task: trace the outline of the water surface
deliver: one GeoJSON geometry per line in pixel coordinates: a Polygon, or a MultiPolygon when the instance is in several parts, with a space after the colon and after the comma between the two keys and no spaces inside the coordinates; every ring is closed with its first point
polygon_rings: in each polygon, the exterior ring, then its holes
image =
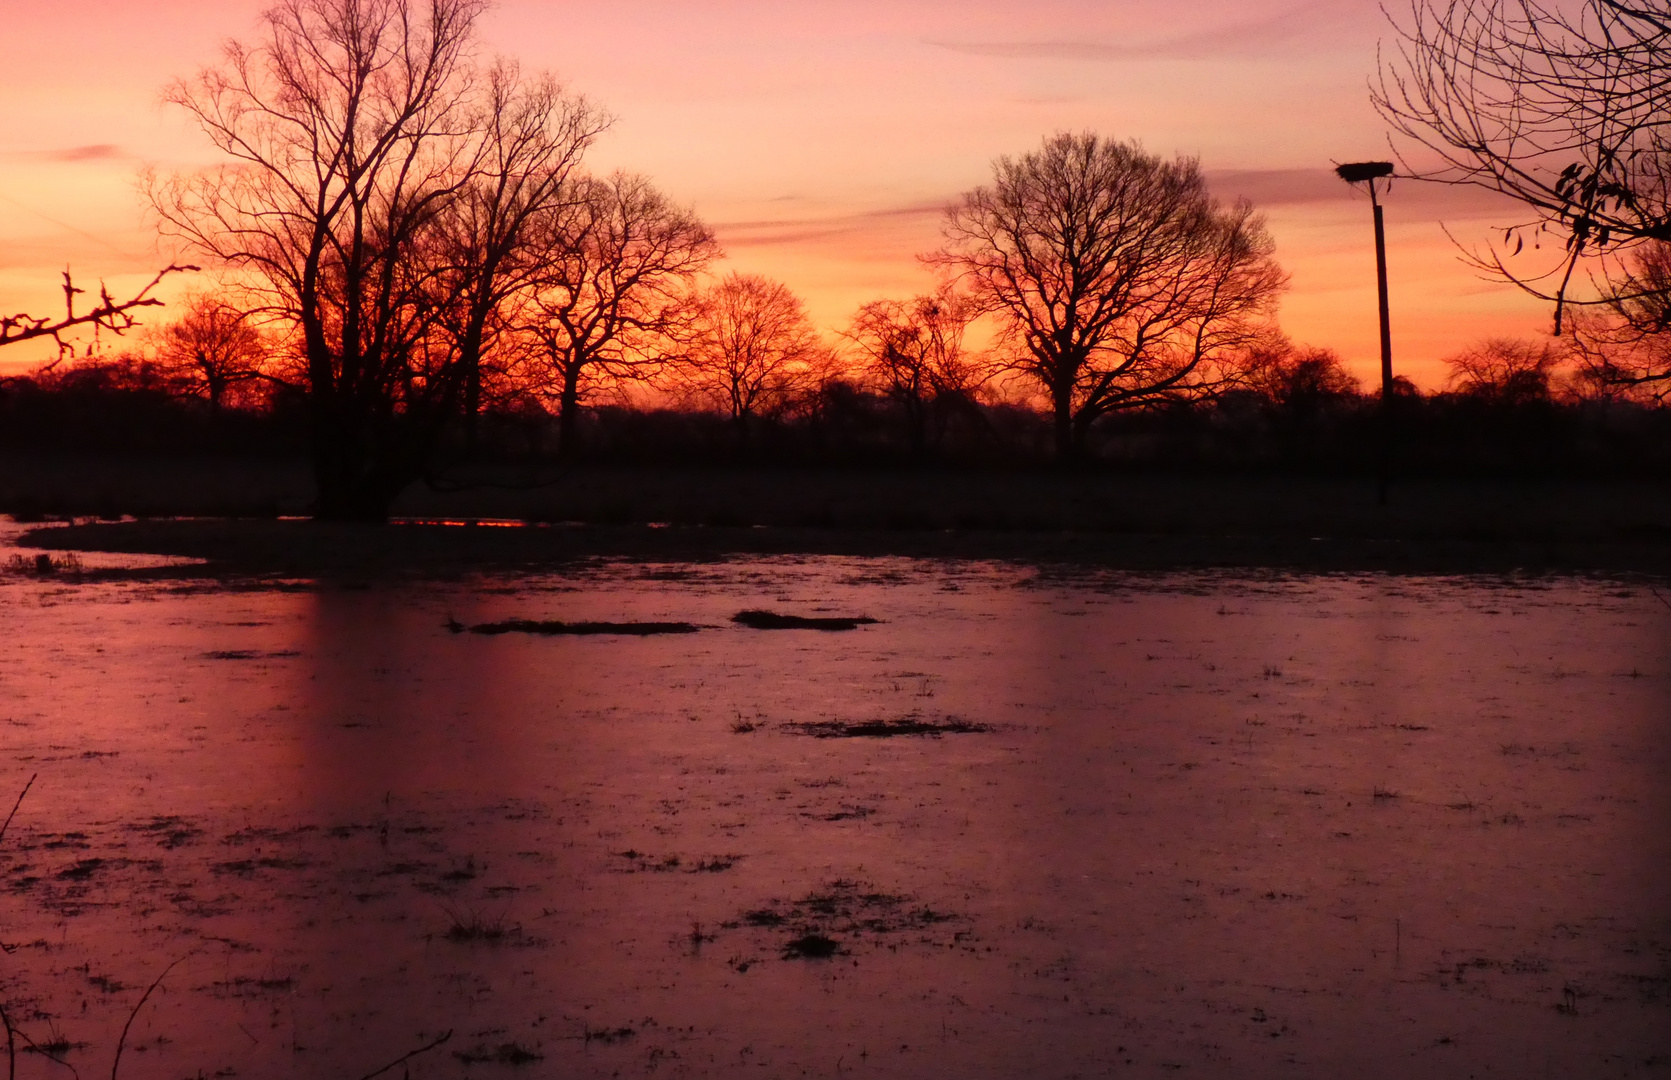
{"type": "MultiPolygon", "coordinates": [[[[40,1043],[61,1035],[76,1068],[102,1074],[145,987],[178,961],[132,1022],[122,1076],[362,1076],[451,1031],[450,1041],[409,1061],[411,1076],[1341,1076],[1628,1076],[1671,1068],[1671,610],[1647,581],[1108,573],[975,562],[773,557],[672,565],[600,561],[561,572],[364,588],[82,581],[10,575],[0,581],[0,798],[39,774],[0,846],[0,991],[16,1024],[40,1043]],[[453,634],[446,625],[511,619],[693,621],[699,633],[645,638],[453,634]],[[728,618],[750,607],[881,620],[849,632],[747,630],[728,618]],[[900,737],[817,737],[900,719],[958,730],[900,737]]],[[[41,1055],[21,1054],[18,1075],[60,1075],[41,1055]]]]}

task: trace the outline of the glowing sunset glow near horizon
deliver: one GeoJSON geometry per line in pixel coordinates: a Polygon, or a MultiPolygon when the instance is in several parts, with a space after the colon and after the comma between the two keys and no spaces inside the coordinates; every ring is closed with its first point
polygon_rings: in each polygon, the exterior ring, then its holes
{"type": "MultiPolygon", "coordinates": [[[[1280,323],[1295,342],[1336,349],[1367,383],[1377,370],[1374,264],[1368,198],[1332,176],[1333,162],[1389,157],[1385,128],[1368,101],[1379,46],[1393,48],[1393,31],[1376,5],[1333,2],[1190,0],[1170,5],[1054,0],[1018,5],[991,0],[817,0],[793,4],[760,0],[623,0],[597,5],[501,0],[481,22],[481,48],[516,58],[526,70],[551,69],[618,119],[589,159],[594,170],[639,170],[714,226],[729,258],[718,268],[770,274],[799,294],[832,337],[864,301],[928,291],[934,278],[916,257],[938,246],[941,209],[961,192],[988,181],[993,157],[1028,152],[1055,130],[1088,131],[1198,158],[1221,197],[1248,196],[1266,215],[1290,281],[1280,323]]],[[[134,182],[141,166],[171,170],[215,163],[215,153],[179,110],[159,104],[164,85],[217,62],[225,39],[254,40],[265,0],[160,0],[142,5],[66,0],[49,5],[0,0],[13,45],[0,84],[9,121],[0,148],[0,308],[43,313],[59,309],[58,274],[68,264],[84,287],[136,288],[174,253],[160,247],[134,182]]],[[[1533,336],[1549,329],[1548,307],[1512,288],[1478,279],[1444,232],[1469,245],[1518,220],[1514,208],[1478,194],[1400,180],[1387,198],[1395,368],[1428,388],[1443,382],[1442,358],[1485,336],[1533,336]]],[[[51,349],[11,346],[0,368],[30,367],[51,349]]]]}

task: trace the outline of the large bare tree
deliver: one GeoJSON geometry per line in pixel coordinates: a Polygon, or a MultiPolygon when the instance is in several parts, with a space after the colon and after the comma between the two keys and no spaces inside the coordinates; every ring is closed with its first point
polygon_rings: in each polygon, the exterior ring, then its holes
{"type": "Polygon", "coordinates": [[[523,84],[514,65],[502,62],[488,72],[485,91],[476,108],[475,126],[481,133],[479,155],[458,198],[450,201],[442,218],[438,301],[463,374],[465,415],[469,440],[475,439],[475,421],[482,404],[482,361],[497,335],[511,330],[518,301],[547,277],[550,266],[569,258],[569,237],[551,231],[545,224],[553,217],[584,206],[586,179],[578,172],[584,151],[609,122],[604,114],[581,99],[570,97],[550,75],[523,84]]]}
{"type": "Polygon", "coordinates": [[[1555,331],[1560,334],[1578,267],[1594,256],[1599,294],[1576,298],[1599,303],[1629,295],[1630,282],[1607,257],[1645,241],[1671,242],[1671,12],[1661,0],[1578,0],[1564,4],[1538,0],[1412,0],[1408,15],[1396,26],[1401,39],[1373,93],[1374,104],[1396,133],[1406,139],[1406,170],[1423,179],[1475,186],[1506,195],[1524,206],[1529,216],[1504,228],[1500,243],[1469,256],[1480,268],[1555,303],[1555,331]]]}
{"type": "Polygon", "coordinates": [[[1244,200],[1226,208],[1210,196],[1195,159],[1180,157],[1168,163],[1131,143],[1060,132],[1028,155],[996,159],[993,184],[970,191],[946,211],[946,247],[931,260],[952,273],[1001,320],[1014,368],[1036,379],[1051,401],[1058,457],[1078,457],[1095,420],[1113,411],[1210,390],[1224,382],[1220,364],[1260,334],[1285,283],[1262,220],[1244,200]]]}
{"type": "Polygon", "coordinates": [[[403,487],[422,474],[448,420],[473,411],[483,348],[499,304],[525,279],[529,267],[517,261],[536,214],[559,199],[581,154],[608,121],[593,108],[548,80],[523,81],[506,65],[483,71],[470,61],[473,27],[487,0],[282,0],[266,12],[258,42],[228,44],[223,63],[169,89],[168,100],[185,109],[232,164],[202,172],[152,180],[149,193],[167,231],[244,278],[265,313],[294,325],[305,361],[318,517],[381,519],[403,487]]]}
{"type": "Polygon", "coordinates": [[[540,227],[542,259],[523,313],[524,325],[534,344],[528,363],[534,384],[554,392],[559,404],[559,453],[568,457],[577,451],[577,420],[586,393],[600,378],[620,382],[646,379],[661,366],[667,345],[689,327],[693,313],[690,284],[720,253],[711,230],[688,209],[674,204],[641,175],[617,173],[605,178],[582,177],[573,184],[572,197],[543,216],[540,227]]]}

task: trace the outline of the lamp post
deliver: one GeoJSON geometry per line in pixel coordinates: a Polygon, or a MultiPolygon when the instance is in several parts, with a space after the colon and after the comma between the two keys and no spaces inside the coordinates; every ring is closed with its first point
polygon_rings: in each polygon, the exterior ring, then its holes
{"type": "Polygon", "coordinates": [[[1395,170],[1392,162],[1373,161],[1336,165],[1337,176],[1349,183],[1365,183],[1372,201],[1377,270],[1382,387],[1381,416],[1383,443],[1378,495],[1378,502],[1383,505],[1387,503],[1391,458],[1392,430],[1391,415],[1393,392],[1390,327],[1383,210],[1378,201],[1375,183],[1377,179],[1390,178],[1395,170]]]}

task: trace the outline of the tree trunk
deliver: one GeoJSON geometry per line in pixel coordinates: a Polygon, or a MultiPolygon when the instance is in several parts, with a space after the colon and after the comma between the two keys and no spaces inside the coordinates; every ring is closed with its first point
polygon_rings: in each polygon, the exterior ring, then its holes
{"type": "Polygon", "coordinates": [[[313,518],[323,521],[387,521],[395,498],[407,485],[409,478],[395,476],[365,443],[363,425],[333,409],[315,407],[312,419],[312,459],[316,488],[313,518]]]}
{"type": "Polygon", "coordinates": [[[563,388],[560,400],[558,457],[563,461],[572,461],[578,456],[580,444],[578,428],[578,379],[580,363],[572,361],[565,365],[563,388]]]}
{"type": "Polygon", "coordinates": [[[1079,456],[1080,447],[1076,435],[1070,388],[1068,393],[1056,392],[1053,396],[1053,408],[1055,455],[1058,463],[1068,463],[1076,460],[1079,456]]]}
{"type": "Polygon", "coordinates": [[[464,362],[466,366],[464,397],[464,439],[466,452],[473,455],[477,451],[479,438],[478,421],[480,407],[481,385],[479,357],[469,357],[464,362]]]}
{"type": "Polygon", "coordinates": [[[928,438],[929,406],[921,397],[912,396],[904,402],[909,432],[909,447],[911,458],[915,461],[921,462],[926,456],[928,438]]]}

